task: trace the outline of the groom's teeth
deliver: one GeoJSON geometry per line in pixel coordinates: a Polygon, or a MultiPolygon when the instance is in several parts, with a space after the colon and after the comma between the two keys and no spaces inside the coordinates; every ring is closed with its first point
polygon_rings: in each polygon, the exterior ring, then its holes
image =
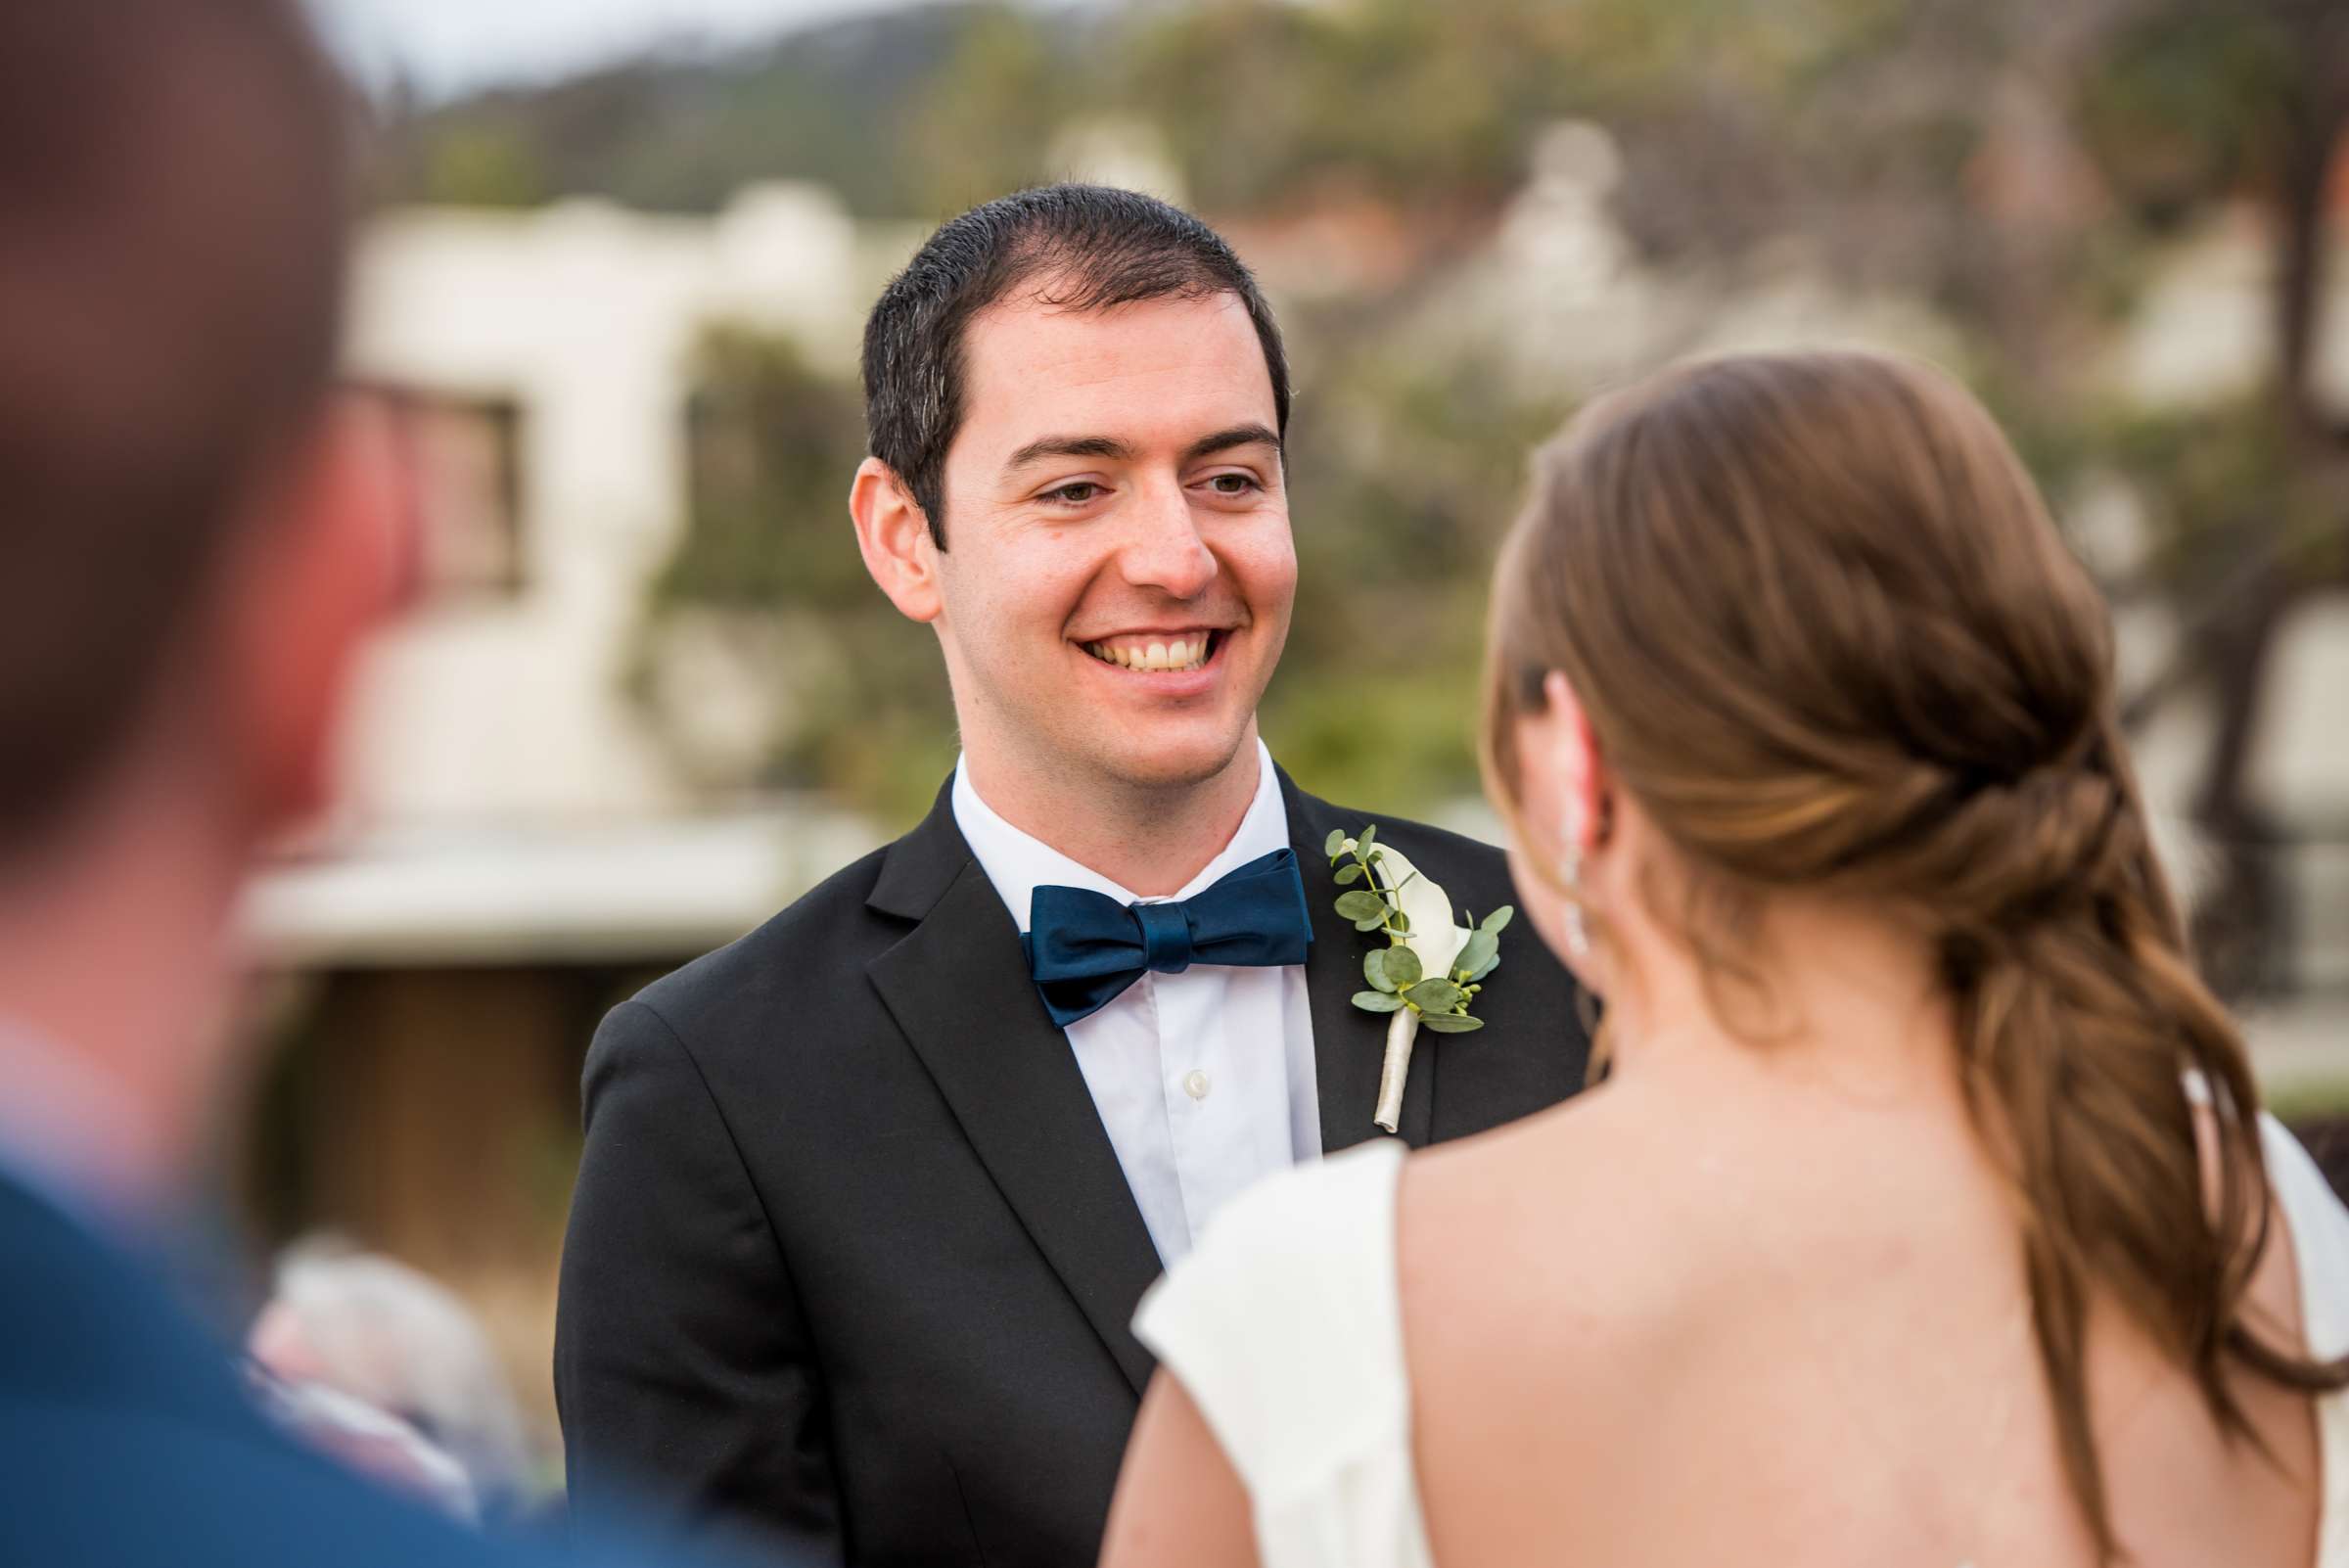
{"type": "Polygon", "coordinates": [[[1136,646],[1126,646],[1105,642],[1082,645],[1087,653],[1100,660],[1136,672],[1187,671],[1203,667],[1211,651],[1210,635],[1202,634],[1195,639],[1176,639],[1171,642],[1153,641],[1136,646]]]}

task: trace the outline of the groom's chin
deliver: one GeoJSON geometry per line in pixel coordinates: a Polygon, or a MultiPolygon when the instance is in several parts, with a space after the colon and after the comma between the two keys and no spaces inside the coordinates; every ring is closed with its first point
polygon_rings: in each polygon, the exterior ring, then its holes
{"type": "Polygon", "coordinates": [[[1172,739],[1156,745],[1143,741],[1118,749],[1104,759],[1105,770],[1129,787],[1153,790],[1176,791],[1203,786],[1224,775],[1246,748],[1247,731],[1244,725],[1239,735],[1172,739]]]}

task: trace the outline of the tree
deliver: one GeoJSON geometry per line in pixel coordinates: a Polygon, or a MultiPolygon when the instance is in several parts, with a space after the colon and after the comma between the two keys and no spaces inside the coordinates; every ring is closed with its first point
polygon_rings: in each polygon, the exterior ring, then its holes
{"type": "Polygon", "coordinates": [[[690,427],[690,508],[677,547],[653,583],[628,688],[685,769],[714,791],[778,787],[827,790],[891,821],[908,821],[924,808],[953,759],[953,726],[943,667],[927,632],[904,622],[865,576],[847,512],[848,484],[865,450],[856,390],[812,369],[787,339],[721,326],[700,345],[690,427]],[[731,712],[731,723],[714,724],[716,708],[731,712]]]}
{"type": "Polygon", "coordinates": [[[2221,851],[2220,874],[2197,909],[2197,937],[2217,979],[2238,992],[2271,981],[2284,905],[2273,851],[2280,832],[2253,805],[2246,777],[2278,634],[2295,605],[2311,593],[2349,585],[2349,417],[2322,405],[2311,373],[2327,277],[2328,202],[2349,117],[2349,10],[2318,0],[2144,0],[2116,33],[2103,70],[2081,93],[2083,122],[2133,219],[2149,232],[2173,230],[2221,203],[2249,197],[2266,209],[2273,258],[2271,379],[2250,401],[2142,434],[2127,454],[2169,517],[2168,586],[2187,630],[2177,664],[2132,706],[2141,720],[2177,691],[2205,690],[2218,719],[2193,807],[2198,824],[2221,851]]]}

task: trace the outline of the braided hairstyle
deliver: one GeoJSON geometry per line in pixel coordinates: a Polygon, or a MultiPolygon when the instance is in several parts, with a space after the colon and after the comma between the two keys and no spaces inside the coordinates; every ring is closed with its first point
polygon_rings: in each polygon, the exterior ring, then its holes
{"type": "Polygon", "coordinates": [[[1488,785],[1508,811],[1520,777],[1515,718],[1542,707],[1544,672],[1566,672],[1612,770],[1687,865],[1685,906],[1662,913],[1717,978],[1752,977],[1736,939],[1773,889],[1841,894],[1887,909],[1928,937],[1955,1012],[1961,1081],[1976,1127],[2020,1195],[2034,1328],[2069,1483],[2106,1561],[2118,1551],[2089,1412],[2085,1340],[2092,1297],[2109,1299],[2188,1376],[2222,1431],[2258,1442],[2228,1376],[2235,1366],[2309,1394],[2349,1385],[2349,1363],[2322,1364],[2258,1339],[2243,1319],[2270,1215],[2254,1084],[2239,1034],[2195,974],[2116,721],[2108,612],[1994,420],[1952,379],[1915,363],[1852,352],[1737,356],[1683,366],[1591,405],[1537,460],[1533,497],[1506,544],[1497,578],[1484,730],[1488,785]],[[2208,1088],[2208,1175],[2188,1084],[2208,1088]]]}

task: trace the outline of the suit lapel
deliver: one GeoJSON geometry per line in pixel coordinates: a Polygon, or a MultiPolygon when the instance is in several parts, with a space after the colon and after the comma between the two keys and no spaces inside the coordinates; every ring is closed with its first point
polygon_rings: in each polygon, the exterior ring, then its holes
{"type": "MultiPolygon", "coordinates": [[[[1333,807],[1300,791],[1284,771],[1280,775],[1294,850],[1303,870],[1314,940],[1306,969],[1313,1022],[1321,1142],[1328,1154],[1383,1134],[1373,1122],[1384,1056],[1388,1018],[1355,1009],[1350,998],[1366,986],[1360,965],[1372,940],[1334,911],[1338,890],[1327,873],[1326,838],[1334,828],[1358,833],[1364,823],[1341,821],[1333,807]]],[[[1434,1037],[1422,1034],[1415,1050],[1399,1121],[1400,1135],[1414,1149],[1430,1141],[1437,1051],[1429,1047],[1434,1037]]]]}
{"type": "Polygon", "coordinates": [[[1029,979],[1014,921],[954,825],[948,798],[944,794],[927,821],[893,848],[869,903],[885,912],[920,921],[912,932],[867,966],[881,998],[923,1061],[990,1176],[1138,1394],[1148,1381],[1153,1362],[1128,1328],[1140,1296],[1162,1270],[1159,1259],[1065,1035],[1052,1024],[1029,979]]]}

